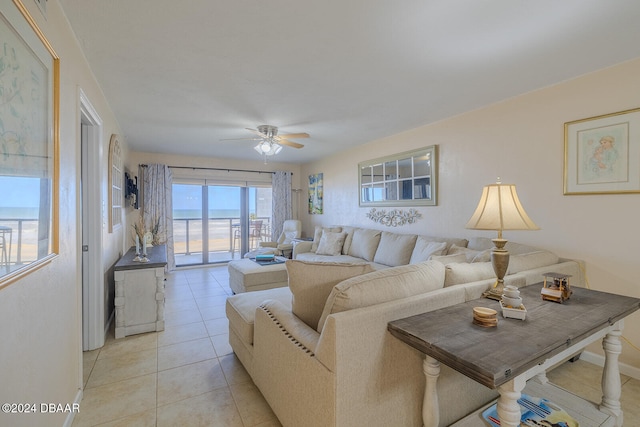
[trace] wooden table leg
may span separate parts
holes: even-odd
[[[526,379],[519,377],[517,377],[498,387],[498,390],[500,394],[497,404],[497,412],[502,427],[516,427],[520,426],[521,416],[520,405],[517,403],[521,396],[521,392],[524,388],[526,384]]]
[[[619,321],[616,328],[607,334],[603,340],[603,347],[605,354],[605,360],[601,383],[603,395],[599,409],[603,412],[610,414],[616,417],[616,426],[620,427],[623,423],[623,414],[620,403],[621,389],[621,382],[619,368],[618,357],[622,350],[622,346],[620,340],[622,334],[623,322]]]
[[[425,427],[437,427],[439,424],[439,408],[437,392],[437,382],[440,372],[440,362],[430,356],[426,356],[423,363],[423,370],[426,380],[422,412],[423,422]]]

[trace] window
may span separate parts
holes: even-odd
[[[437,157],[437,145],[432,145],[421,149],[359,163],[359,206],[411,206],[436,205]]]

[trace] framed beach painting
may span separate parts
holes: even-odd
[[[564,195],[640,193],[640,108],[565,123],[564,166]]]
[[[54,259],[58,251],[58,186],[59,88],[59,58],[20,0],[0,0],[0,92],[2,99],[0,103],[0,186],[2,193],[0,200],[0,288]]]
[[[309,214],[323,214],[323,173],[317,173],[319,174],[309,175],[308,207],[309,206],[308,210]]]

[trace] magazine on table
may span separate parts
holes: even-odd
[[[521,411],[521,420],[520,427],[579,427],[579,423],[574,419],[565,411],[553,403],[546,399],[522,394],[518,401]],[[491,427],[500,427],[500,423],[497,411],[497,404],[494,404],[482,413],[484,419]]]

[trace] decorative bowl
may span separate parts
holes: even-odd
[[[525,320],[526,315],[527,311],[523,303],[516,308],[508,308],[501,300],[500,305],[501,303],[502,313],[504,318],[512,318],[516,319]]]
[[[523,300],[519,297],[513,298],[503,295],[502,297],[502,301],[504,305],[514,307],[518,307],[522,304]]]
[[[503,295],[504,295],[511,298],[518,298],[520,294],[520,292],[517,288],[512,285],[509,285],[505,287],[503,291]]]

